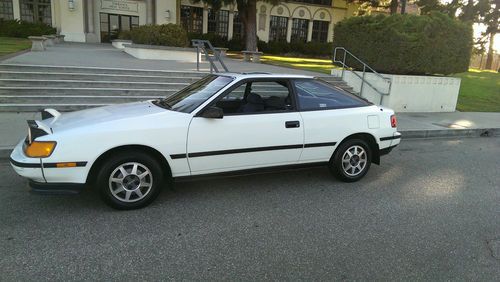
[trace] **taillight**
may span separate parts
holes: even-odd
[[[391,126],[392,128],[396,128],[397,126],[397,120],[395,115],[391,115],[390,120],[391,122]]]

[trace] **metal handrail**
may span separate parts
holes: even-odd
[[[206,59],[210,64],[210,73],[212,73],[214,69],[217,74],[219,71],[215,62],[209,54],[206,47],[208,46],[208,50],[210,50],[215,58],[220,64],[226,73],[227,71],[228,73],[228,69],[220,56],[219,52],[215,50],[213,46],[209,40],[192,39],[192,45],[197,48],[197,71],[199,71],[199,67],[200,49],[204,55],[205,55]]]
[[[370,87],[380,95],[380,106],[382,103],[384,95],[389,95],[391,89],[392,83],[391,79],[387,78],[383,76],[372,68],[367,64],[353,54],[343,47],[337,47],[334,49],[333,60],[334,63],[338,63],[342,65],[342,71],[341,78],[344,79],[344,73],[347,68],[350,71],[359,78],[361,79],[361,83],[359,95],[361,96],[364,88],[364,84],[366,84]],[[389,84],[387,93],[378,89],[365,79],[365,76],[367,68],[369,70],[378,77],[382,79]],[[347,66],[345,62],[347,54],[363,65],[363,71],[362,75],[360,75],[354,71],[353,71],[351,67]],[[344,51],[342,60],[337,60],[337,51]]]

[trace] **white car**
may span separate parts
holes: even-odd
[[[378,106],[313,77],[298,75],[276,75],[261,73],[224,73],[209,75],[167,98],[163,99],[107,106],[62,114],[52,109],[42,110],[42,121],[28,121],[29,133],[13,150],[10,161],[16,172],[29,180],[34,191],[49,193],[78,192],[87,184],[96,186],[106,202],[116,209],[131,209],[146,206],[155,199],[163,187],[171,185],[173,180],[198,176],[313,165],[327,165],[338,179],[349,182],[360,180],[367,172],[372,162],[379,164],[381,155],[388,153],[400,142],[401,134],[397,132],[395,115],[392,110]]]

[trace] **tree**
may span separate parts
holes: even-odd
[[[347,0],[348,3],[355,3],[360,4],[363,8],[364,9],[368,9],[372,7],[377,8],[379,7],[384,8],[389,8],[390,14],[396,14],[399,5],[399,1],[397,0]],[[365,12],[360,12],[362,13],[357,13],[360,15],[365,14]],[[401,0],[402,2],[404,1],[404,5],[406,5],[406,0]]]
[[[242,23],[244,27],[245,35],[245,46],[246,50],[251,51],[257,51],[257,25],[256,21],[257,7],[257,0],[196,0],[209,4],[214,10],[218,10],[224,5],[236,4]],[[263,0],[263,1],[276,5],[283,1],[280,0]]]
[[[489,36],[489,44],[485,69],[491,69],[492,67],[494,51],[493,49],[494,45],[494,39],[496,35],[500,30],[500,0],[480,0],[478,4],[478,10],[480,22],[486,25],[486,31],[482,34],[485,36]]]

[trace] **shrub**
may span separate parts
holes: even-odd
[[[185,47],[189,46],[189,43],[187,33],[180,25],[172,24],[165,24],[161,25],[145,25],[137,27],[129,31],[120,33],[119,38],[132,40],[135,44],[160,45],[164,46]]]
[[[16,20],[6,20],[0,19],[0,36],[9,37],[26,38],[30,36],[34,36],[49,35],[56,33],[56,29],[42,23],[34,23]]]
[[[332,45],[331,43],[313,42],[301,42],[297,41],[289,43],[284,41],[271,41],[267,43],[263,41],[258,41],[258,47],[259,51],[270,54],[279,55],[292,55],[297,56],[320,57],[331,56]]]
[[[398,14],[389,16],[379,15],[374,16],[352,17],[337,23],[334,28],[334,46],[344,47],[379,72],[398,74],[449,74],[467,71],[469,64],[472,47],[472,28],[469,24],[460,22],[440,13],[433,13],[427,16],[405,15]],[[361,67],[351,60],[346,63],[356,68]]]

